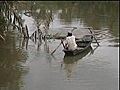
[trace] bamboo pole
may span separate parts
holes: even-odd
[[[4,37],[1,35],[0,34],[0,38],[4,41],[6,41]]]
[[[23,26],[22,28],[22,32],[24,36],[25,39],[26,37],[25,28]]]
[[[16,17],[14,12],[14,16],[13,23],[15,25],[16,20]],[[13,31],[15,28],[15,26],[14,26],[13,27]]]
[[[26,28],[26,33],[28,39],[29,37],[28,28],[26,24],[25,26]]]

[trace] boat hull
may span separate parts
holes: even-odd
[[[90,52],[92,49],[92,47],[88,47],[86,50],[81,53],[79,54],[81,55],[78,54],[74,56],[70,55],[72,56],[66,56],[65,54],[64,59],[64,63],[66,64],[70,64],[76,62],[84,57],[89,53],[90,53]]]
[[[66,56],[73,56],[83,52],[91,46],[91,43],[93,39],[93,36],[91,35],[85,35],[82,39],[78,40],[76,40],[76,43],[78,47],[74,50],[70,50],[64,49],[63,50]]]

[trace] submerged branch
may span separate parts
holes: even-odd
[[[0,34],[0,38],[4,41],[6,41],[4,37],[1,35]]]

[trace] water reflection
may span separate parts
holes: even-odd
[[[91,53],[93,54],[93,48],[91,47],[90,46],[87,50],[75,56],[64,56],[63,62],[62,62],[61,66],[64,67],[65,71],[66,71],[66,75],[68,79],[71,78],[72,78],[72,74],[74,74],[73,71],[74,73],[74,69],[77,65],[77,62],[87,55],[88,53],[92,54]]]
[[[22,48],[26,47],[26,51],[27,50],[28,44],[29,39],[27,38],[23,38],[22,44]]]
[[[46,12],[44,11],[50,11],[51,15],[52,18],[53,16],[53,21],[50,21],[49,23],[51,28],[57,28],[61,25],[66,25],[70,26],[74,25],[78,27],[80,27],[82,23],[83,25],[81,26],[89,26],[93,27],[94,31],[98,30],[103,31],[107,28],[110,34],[112,34],[112,36],[118,37],[119,25],[119,4],[116,0],[116,2],[103,1],[95,2],[94,1],[88,2],[80,1],[82,2],[62,2],[40,2],[36,1],[32,2],[33,1],[26,3],[27,5],[28,6],[24,9],[29,8],[31,8],[31,6],[33,7],[33,11],[35,11],[39,9],[41,10],[40,13],[40,15],[35,13],[33,13],[33,14],[35,21],[40,23],[42,21],[38,20],[41,19],[45,20],[45,16],[44,16]],[[79,21],[75,23],[74,23],[75,21]],[[60,22],[57,21],[61,20],[60,21]],[[34,4],[35,2],[35,6]],[[49,3],[49,5],[47,4]],[[56,16],[57,14],[57,18]],[[53,24],[55,25],[52,25]]]
[[[19,90],[21,85],[22,85],[22,83],[21,79],[24,73],[25,74],[27,71],[27,67],[25,67],[21,64],[25,63],[25,62],[27,58],[27,54],[21,49],[16,47],[18,43],[19,42],[15,42],[15,38],[11,37],[8,37],[7,41],[5,43],[1,43],[0,46],[0,89],[3,90]]]

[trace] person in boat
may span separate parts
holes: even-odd
[[[75,50],[77,47],[77,45],[75,41],[75,36],[71,33],[73,32],[68,32],[68,34],[65,41],[65,49],[71,50]]]

